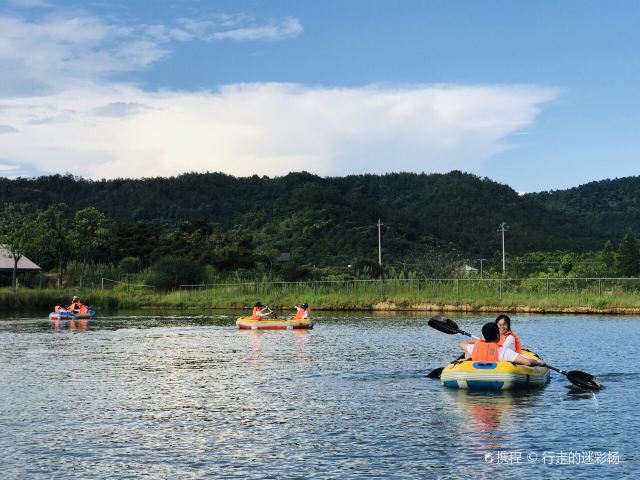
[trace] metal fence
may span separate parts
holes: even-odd
[[[101,277],[101,289],[104,290],[106,285],[107,288],[113,288],[113,286],[118,285],[123,286],[127,291],[131,291],[133,289],[147,288],[148,289],[155,289],[155,287],[151,285],[142,284],[138,283],[138,284],[116,280],[104,277]]]
[[[500,299],[509,294],[532,294],[548,296],[567,293],[597,295],[634,295],[640,292],[640,278],[440,278],[426,279],[417,279],[335,280],[292,282],[252,282],[181,285],[179,289],[183,292],[201,290],[208,296],[221,296],[252,295],[258,298],[287,293],[294,293],[302,297],[309,295],[361,294],[382,297],[401,295],[444,297],[462,297],[466,298],[494,296]]]

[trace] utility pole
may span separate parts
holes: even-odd
[[[502,235],[502,256],[503,276],[506,271],[505,254],[505,237],[504,239],[505,232],[508,228],[508,226],[503,220],[499,226],[498,232],[499,231],[500,231]]]
[[[379,218],[377,223],[378,229],[378,237],[379,257],[379,263],[380,267],[382,265],[381,256],[381,226],[384,225],[381,221],[381,219]]]
[[[486,261],[487,261],[487,259],[481,258],[480,259],[476,259],[480,262],[480,278],[483,278],[483,262]]]

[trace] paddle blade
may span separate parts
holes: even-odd
[[[444,333],[451,334],[455,334],[459,333],[459,329],[457,324],[453,320],[446,318],[442,316],[436,316],[431,318],[428,322],[429,326]]]
[[[603,387],[597,379],[597,378],[585,372],[579,371],[570,371],[566,373],[566,376],[570,382],[579,387],[585,389],[594,390],[598,390]]]
[[[439,379],[444,368],[445,367],[440,367],[431,371],[427,376],[427,378]]]

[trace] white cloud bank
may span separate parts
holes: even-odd
[[[124,23],[109,23],[91,14],[53,12],[35,20],[28,20],[20,16],[0,14],[0,96],[23,95],[28,92],[42,93],[85,86],[89,82],[103,82],[118,73],[136,71],[148,68],[155,63],[170,56],[171,42],[260,41],[280,41],[294,38],[303,32],[301,21],[293,17],[259,23],[253,17],[245,15],[212,15],[208,20],[179,19],[175,25],[132,25]]]
[[[68,172],[94,178],[165,176],[190,171],[220,171],[242,176],[254,174],[279,175],[298,170],[306,170],[324,175],[397,171],[447,171],[455,168],[478,172],[485,160],[508,147],[507,137],[531,125],[540,109],[540,104],[553,98],[554,91],[535,87],[481,86],[419,86],[400,88],[377,86],[358,88],[313,88],[289,84],[247,84],[229,86],[210,92],[150,92],[124,85],[64,92],[53,95],[10,99],[1,104],[0,122],[18,132],[0,136],[0,147],[4,158],[18,164],[29,164],[44,172]]]
[[[533,86],[375,85],[353,88],[330,88],[278,83],[239,84],[198,92],[153,91],[114,82],[114,74],[148,68],[170,55],[173,42],[200,41],[271,41],[291,39],[303,31],[301,22],[292,17],[260,23],[246,14],[213,15],[204,20],[180,19],[173,25],[133,25],[110,23],[92,15],[54,12],[32,21],[18,16],[0,16],[0,172],[17,175],[69,172],[91,178],[167,176],[189,171],[221,171],[236,175],[266,174],[272,176],[305,169],[325,176],[368,172],[469,170],[480,174],[484,161],[509,147],[508,137],[532,125],[543,104],[558,95],[555,90]]]

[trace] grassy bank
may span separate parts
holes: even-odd
[[[113,311],[123,308],[139,308],[154,304],[161,299],[161,295],[137,293],[133,295],[113,290],[85,289],[75,289],[71,290],[59,289],[32,289],[20,288],[16,291],[9,288],[1,288],[0,293],[0,308],[6,311],[27,310],[32,311],[36,310],[51,311],[55,305],[69,306],[73,296],[77,294],[84,303],[96,308]]]
[[[455,290],[448,288],[368,288],[312,288],[307,285],[291,285],[284,288],[239,287],[204,290],[186,290],[167,292],[155,292],[147,290],[53,289],[0,289],[0,307],[5,311],[50,311],[53,306],[68,304],[73,295],[79,295],[83,302],[101,310],[114,312],[120,309],[154,308],[189,309],[249,309],[258,299],[283,313],[292,311],[294,305],[306,302],[315,310],[398,310],[435,312],[439,311],[460,312],[485,312],[596,313],[640,314],[640,297],[633,292],[613,291],[599,294],[589,290],[576,291],[542,292],[510,291],[497,296],[495,292],[477,289]]]

